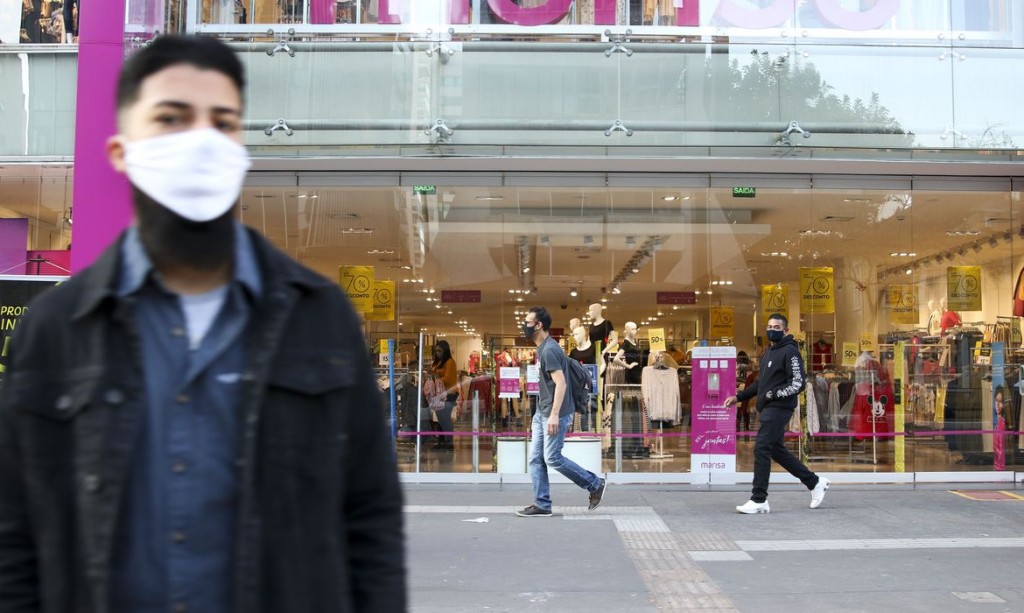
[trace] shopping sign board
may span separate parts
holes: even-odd
[[[789,288],[788,284],[782,283],[761,285],[761,297],[762,325],[766,325],[769,318],[772,314],[778,313],[789,319],[788,306],[788,300]]]
[[[692,291],[658,291],[656,294],[656,304],[663,305],[689,305],[696,304],[696,293]]]
[[[736,405],[725,406],[725,399],[736,394],[736,347],[694,347],[692,351],[691,390],[692,424],[691,453],[691,473],[706,475],[709,482],[724,483],[723,477],[713,478],[714,473],[734,474],[736,470]]]
[[[769,0],[752,3],[747,0],[673,0],[657,3],[674,11],[674,23],[678,26],[697,26],[710,25],[751,29],[766,29],[782,27],[791,22],[798,15],[797,0]],[[801,0],[801,8],[816,16],[825,27],[856,31],[874,30],[890,24],[904,6],[913,4],[908,0],[876,0],[871,7],[861,10],[848,8],[849,2],[845,0]],[[567,17],[574,6],[574,0],[534,0],[525,6],[512,0],[480,0],[481,4],[486,2],[494,16],[504,23],[521,26],[538,26],[558,23]],[[424,0],[378,0],[379,24],[397,24],[417,19],[418,13],[412,9],[424,4]],[[453,24],[470,24],[470,6],[473,0],[444,0],[433,4],[443,6],[441,19]],[[617,21],[617,6],[626,0],[591,0],[594,25],[615,25]],[[428,6],[432,13],[439,9]]]
[[[0,275],[0,380],[3,379],[8,363],[11,338],[20,320],[28,310],[28,304],[35,297],[47,289],[60,283],[68,277],[5,275]]]
[[[481,290],[441,290],[440,302],[445,303],[480,303],[482,299],[482,295]]]

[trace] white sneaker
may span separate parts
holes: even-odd
[[[819,477],[819,480],[817,484],[811,491],[811,495],[810,508],[814,509],[820,506],[830,485],[830,480],[824,477]]]
[[[736,507],[736,511],[743,514],[749,514],[770,513],[770,507],[767,501],[760,503],[758,503],[752,500],[748,500],[745,504]]]

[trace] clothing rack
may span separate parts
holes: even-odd
[[[625,435],[627,428],[630,434],[640,435],[626,439],[621,437],[616,438],[615,455],[617,459],[622,457],[627,449],[633,459],[648,458],[650,454],[650,449],[645,443],[650,427],[642,391],[642,384],[624,383],[612,383],[605,386],[611,388],[614,395],[614,432]],[[631,403],[635,401],[636,405],[635,412],[631,410],[627,413],[623,402],[628,393]],[[623,418],[629,418],[627,423]]]

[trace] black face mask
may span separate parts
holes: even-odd
[[[767,336],[768,340],[773,343],[776,343],[782,340],[785,336],[785,331],[781,330],[767,330]]]
[[[522,324],[521,330],[523,337],[527,339],[531,339],[536,330],[533,326],[536,322],[531,323],[526,323]]]
[[[234,256],[235,239],[232,209],[219,217],[207,222],[193,222],[174,213],[133,186],[132,190],[141,241],[146,252],[155,265],[169,264],[202,270],[216,270],[231,262]]]

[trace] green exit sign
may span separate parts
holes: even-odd
[[[413,193],[421,195],[436,195],[436,185],[413,185]]]
[[[734,198],[756,198],[756,187],[734,187],[733,190],[733,194],[732,194]]]

